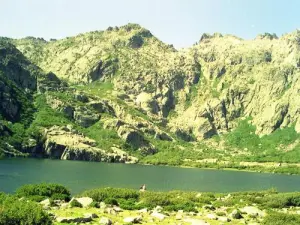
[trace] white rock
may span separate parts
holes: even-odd
[[[85,207],[89,206],[93,201],[93,199],[89,197],[83,197],[79,198],[74,198],[80,203],[81,203],[82,206]]]
[[[155,212],[161,212],[163,208],[160,206],[156,206],[154,209]]]
[[[113,210],[117,212],[122,212],[123,211],[120,207],[116,206],[115,207],[114,205]]]
[[[222,222],[230,222],[231,220],[229,218],[225,217],[218,217],[217,219]]]
[[[142,217],[138,216],[136,217],[127,217],[123,219],[123,222],[126,223],[140,223],[142,221]]]
[[[213,220],[217,220],[217,216],[214,214],[208,214],[205,216],[209,219]]]
[[[191,225],[211,225],[209,223],[203,220],[196,219],[192,219],[188,218],[183,220],[185,221],[183,222],[191,223]]]
[[[102,209],[106,208],[106,204],[104,202],[100,202],[100,208]]]
[[[84,217],[99,218],[99,216],[97,214],[93,213],[86,213],[85,212]]]
[[[162,221],[163,220],[164,220],[167,216],[161,213],[154,211],[151,215],[151,216],[156,218]]]
[[[100,224],[105,225],[112,225],[112,221],[108,218],[104,217],[102,217],[99,222]]]
[[[181,220],[183,218],[182,214],[177,214],[175,217],[176,220]]]
[[[252,206],[247,206],[239,210],[242,212],[252,216],[264,217],[266,214],[266,213],[256,207]]]
[[[149,209],[146,208],[138,210],[139,213],[147,213],[149,211],[147,210]]]
[[[45,209],[49,208],[51,204],[49,199],[46,199],[40,202],[40,203],[43,207]]]

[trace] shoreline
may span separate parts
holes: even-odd
[[[231,167],[223,167],[224,165],[220,165],[216,163],[204,163],[190,162],[195,164],[194,166],[181,164],[182,165],[170,165],[162,163],[158,164],[153,164],[140,162],[134,163],[129,163],[123,162],[125,163],[107,162],[100,162],[102,163],[122,164],[131,165],[154,166],[172,167],[177,168],[203,169],[204,170],[220,170],[229,171],[258,173],[273,174],[296,175],[300,175],[300,167],[295,165],[295,163],[284,163],[284,166],[272,167],[263,166],[264,164],[273,163],[278,163],[276,162],[268,162],[264,163],[258,162],[246,162],[254,165],[250,165],[246,166],[245,165],[235,164]],[[6,156],[0,158],[0,163],[2,159],[6,159],[15,158],[24,159],[28,158],[33,159],[43,159],[56,160],[65,161],[60,159],[55,159],[44,157],[19,156],[10,157]],[[66,160],[66,161],[89,162],[96,163],[100,163],[96,161],[72,160]]]

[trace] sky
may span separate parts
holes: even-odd
[[[300,0],[0,0],[0,36],[19,38],[29,36],[42,37],[48,40],[52,38],[60,39],[69,36],[73,36],[80,33],[98,30],[104,30],[110,26],[120,26],[129,23],[137,23],[148,29],[157,37],[165,43],[172,44],[177,48],[188,47],[198,41],[203,33],[210,33],[219,32],[225,34],[232,34],[245,39],[252,39],[258,34],[267,32],[271,33],[275,33],[279,36],[285,33],[288,33],[300,28]]]

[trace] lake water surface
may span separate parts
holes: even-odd
[[[300,191],[300,176],[296,175],[289,175],[235,171],[199,169],[195,168],[182,168],[162,166],[131,165],[76,161],[67,161],[43,159],[26,159],[14,158],[0,160],[0,191],[12,193],[19,187],[24,184],[44,182],[51,182],[63,184],[71,190],[72,194],[76,194],[85,190],[100,187],[120,187],[138,189],[142,184],[146,184],[148,190],[162,191],[175,190],[179,190],[209,192],[234,192],[239,191],[262,190],[273,188],[283,192]]]

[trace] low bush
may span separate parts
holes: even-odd
[[[65,187],[61,185],[57,184],[52,184],[42,183],[40,184],[33,184],[25,185],[16,190],[16,195],[19,197],[25,197],[30,199],[34,201],[41,201],[47,198],[50,198],[56,200],[62,200],[69,201],[70,199],[70,191]]]
[[[300,193],[281,193],[279,194],[267,196],[262,199],[263,205],[264,206],[267,208],[284,208],[293,206],[296,207],[300,206]]]
[[[77,207],[78,208],[82,208],[83,207],[82,204],[75,199],[73,199],[70,203],[70,207],[72,208]]]
[[[180,210],[197,212],[196,207],[201,206],[205,204],[211,203],[211,201],[215,200],[215,196],[210,193],[203,193],[200,197],[196,197],[198,193],[194,192],[184,192],[180,191],[162,192],[152,192],[148,191],[144,192],[140,192],[136,190],[125,189],[115,188],[101,188],[83,192],[80,196],[87,196],[93,198],[93,200],[99,202],[103,201],[107,204],[114,205],[118,205],[122,208],[126,210],[136,210],[144,208],[153,208],[157,206],[161,206],[167,211],[175,211]]]
[[[89,206],[89,207],[96,208],[100,208],[100,206],[99,202],[93,201]]]
[[[139,196],[139,192],[135,190],[126,189],[116,188],[103,188],[101,189],[97,189],[86,191],[81,194],[81,196],[87,196],[93,198],[94,201],[98,201],[99,202],[104,201],[107,199],[129,199],[133,198],[133,199],[137,200]]]
[[[118,206],[119,205],[117,200],[113,198],[108,198],[103,201],[106,203],[106,204]]]
[[[0,213],[0,225],[33,225],[31,224],[38,225],[48,225],[52,224],[52,222],[50,216],[44,211],[40,205],[34,202],[22,200],[19,200],[18,198],[10,196],[5,197],[1,194]]]
[[[283,213],[270,213],[272,214],[268,214],[264,219],[262,223],[264,225],[299,225],[300,223],[300,215],[287,214]]]

